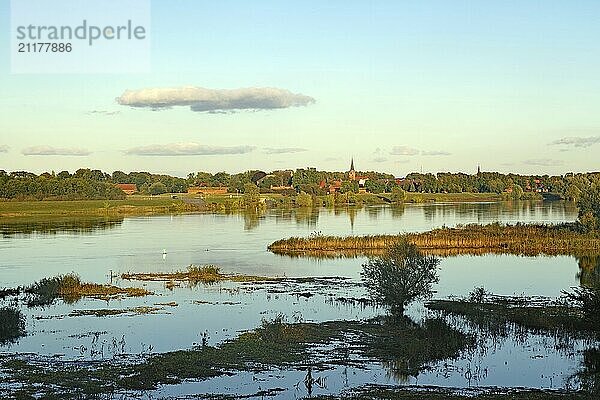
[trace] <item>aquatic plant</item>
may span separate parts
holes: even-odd
[[[121,288],[116,286],[82,282],[79,276],[72,273],[49,278],[44,278],[24,289],[28,296],[27,302],[30,307],[48,305],[58,298],[62,298],[66,303],[72,303],[77,301],[84,297],[91,297],[106,300],[117,297],[124,296],[136,297],[148,295],[152,293],[142,288]]]
[[[272,368],[297,368],[303,370],[308,367],[319,368],[329,365],[355,365],[357,357],[385,362],[399,360],[395,364],[399,373],[417,375],[428,363],[457,356],[472,343],[472,338],[450,327],[445,321],[438,319],[416,323],[405,317],[381,317],[366,321],[333,321],[321,323],[288,323],[283,315],[279,314],[272,319],[263,321],[258,328],[244,333],[215,347],[208,345],[203,339],[203,345],[190,349],[158,354],[146,354],[138,364],[115,363],[81,364],[53,359],[46,363],[31,362],[17,358],[0,359],[0,369],[6,372],[4,383],[23,383],[29,397],[51,397],[75,399],[127,390],[151,390],[162,384],[176,384],[184,380],[195,379],[200,380],[241,371],[263,371]],[[311,351],[324,345],[332,348],[325,353]],[[349,348],[356,357],[347,356]]]
[[[486,293],[482,301],[470,301],[473,299],[451,300],[433,300],[426,303],[426,308],[435,311],[439,311],[445,315],[451,314],[465,317],[470,323],[479,328],[494,335],[505,336],[509,330],[509,325],[513,324],[535,333],[551,333],[559,336],[580,337],[597,337],[597,332],[600,332],[600,325],[592,319],[585,317],[582,308],[574,305],[557,302],[552,302],[548,299],[535,299],[523,297],[517,297],[499,296]]]
[[[576,373],[574,377],[579,381],[584,391],[595,395],[595,398],[600,395],[600,349],[596,348],[590,348],[583,351],[583,361],[581,370]]]
[[[600,322],[600,288],[596,287],[576,287],[572,288],[572,292],[563,291],[562,293],[568,302],[569,301],[580,307],[586,319],[594,323]]]
[[[165,281],[170,288],[174,287],[176,282],[184,281],[193,286],[199,283],[207,284],[211,284],[223,281],[248,282],[265,281],[276,281],[282,279],[248,275],[236,274],[228,274],[222,273],[220,267],[213,265],[207,265],[201,266],[189,265],[186,270],[167,273],[158,272],[154,273],[125,273],[121,274],[121,278],[125,280],[154,281]]]
[[[267,249],[278,254],[289,254],[318,251],[360,251],[367,253],[372,250],[385,249],[399,241],[404,240],[416,245],[423,251],[440,250],[456,251],[465,254],[478,254],[487,253],[533,255],[546,254],[550,255],[569,254],[600,254],[600,235],[593,233],[585,234],[578,232],[575,224],[546,225],[540,224],[524,224],[506,225],[494,223],[487,225],[470,224],[452,228],[444,227],[421,233],[411,233],[395,235],[376,235],[339,237],[335,236],[303,237],[295,237],[279,240],[269,245]]]
[[[373,300],[390,308],[392,314],[401,315],[408,304],[418,299],[425,299],[430,297],[432,293],[432,285],[438,282],[437,267],[440,261],[437,257],[424,255],[416,246],[403,239],[391,246],[382,256],[370,258],[362,267],[361,277],[366,288]]]
[[[26,334],[25,329],[25,317],[19,309],[12,307],[2,307],[0,310],[0,345],[5,345],[16,341],[20,337],[24,336]]]

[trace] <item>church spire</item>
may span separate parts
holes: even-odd
[[[352,181],[356,180],[356,174],[354,166],[353,158],[352,156],[351,162],[350,169],[348,173],[349,179]]]

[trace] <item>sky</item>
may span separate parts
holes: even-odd
[[[146,171],[184,176],[194,171],[233,172],[311,167],[328,170],[346,171],[353,156],[357,170],[376,170],[403,176],[410,172],[476,172],[478,163],[484,171],[547,174],[600,170],[600,1],[556,1],[427,1],[240,1],[156,0],[151,2],[150,70],[142,73],[12,74],[10,60],[10,1],[0,0],[0,137],[0,169],[40,172],[97,168],[106,171]]]

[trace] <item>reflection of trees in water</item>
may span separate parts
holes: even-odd
[[[579,268],[579,272],[576,274],[581,286],[593,288],[600,288],[600,256],[596,255],[587,255],[585,256],[581,256],[577,258]]]
[[[583,390],[592,394],[600,395],[600,349],[596,348],[588,348],[583,353],[582,369],[572,377],[578,380]]]
[[[244,224],[244,230],[253,230],[259,226],[260,222],[264,215],[264,211],[256,210],[250,210],[243,212]]]
[[[379,359],[387,371],[387,376],[394,379],[399,383],[406,383],[411,376],[416,376],[431,363],[443,360],[454,359],[458,357],[473,346],[473,339],[469,336],[452,327],[442,319],[434,318],[426,319],[418,323],[405,316],[401,317],[382,317],[380,326],[375,329],[370,329],[366,332],[369,336],[365,339],[365,355]]]
[[[373,207],[367,207],[366,210],[368,215],[370,219],[375,220],[377,220],[382,212],[382,208],[377,206]]]
[[[550,202],[542,203],[538,201],[508,201],[504,202],[475,203],[427,204],[422,207],[424,218],[428,221],[454,219],[469,219],[481,223],[491,220],[499,220],[504,216],[508,216],[516,219],[531,218],[535,216],[545,219],[550,219],[554,216],[559,219],[564,219],[567,214],[576,215],[577,211],[573,207],[572,203],[562,202]]]
[[[299,208],[295,210],[294,216],[297,225],[305,225],[310,228],[315,227],[318,221],[319,215],[319,208]]]
[[[442,220],[453,219],[466,219],[473,220],[480,222],[492,219],[498,219],[502,213],[503,203],[482,203],[478,204],[468,203],[453,203],[451,204],[430,204],[423,207],[422,206],[424,217],[427,221],[432,221],[436,219]]]
[[[581,286],[591,288],[600,288],[600,255],[587,255],[578,257],[577,258],[579,268],[579,272],[577,273],[577,277],[579,280]]]
[[[399,357],[401,358],[391,360],[383,361],[382,365],[386,372],[386,378],[391,379],[396,383],[405,384],[409,383],[411,376],[405,372],[410,368],[409,359],[403,357]]]
[[[388,209],[391,211],[391,215],[393,219],[398,219],[402,218],[405,212],[405,208],[404,204],[396,204],[398,205],[393,205]]]
[[[49,218],[43,219],[37,218],[33,219],[29,218],[13,218],[4,220],[0,220],[0,232],[3,237],[10,237],[16,235],[27,235],[36,233],[49,234],[66,233],[85,234],[100,230],[113,229],[121,225],[123,221],[123,217],[105,218],[71,218]]]

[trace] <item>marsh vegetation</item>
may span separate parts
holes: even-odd
[[[313,252],[339,252],[343,253],[347,251],[368,253],[374,250],[383,250],[399,241],[404,240],[417,246],[424,251],[449,251],[464,254],[476,254],[489,253],[527,255],[531,256],[543,254],[549,255],[570,254],[600,254],[600,236],[597,232],[585,233],[578,232],[574,224],[547,225],[527,224],[506,225],[495,223],[487,225],[478,225],[472,224],[450,228],[444,227],[421,233],[411,233],[396,235],[345,236],[345,237],[318,235],[307,237],[294,237],[276,241],[268,246],[269,250],[278,254],[305,253],[309,255]]]
[[[27,336],[13,340],[0,357],[0,398],[76,398],[185,397],[187,393],[215,393],[207,398],[273,397],[286,398],[310,394],[315,398],[461,398],[477,395],[482,398],[592,398],[597,382],[597,334],[586,314],[583,300],[491,295],[482,289],[462,299],[443,297],[451,293],[466,293],[489,270],[482,283],[502,292],[555,293],[577,284],[594,288],[598,279],[598,258],[591,252],[571,257],[467,257],[442,259],[439,282],[428,287],[437,293],[426,309],[419,301],[428,299],[426,287],[411,305],[400,310],[384,297],[369,296],[365,282],[360,280],[361,264],[383,262],[390,252],[384,246],[368,260],[329,259],[317,261],[276,257],[263,251],[265,243],[294,231],[307,235],[312,231],[347,232],[350,226],[358,233],[395,232],[400,225],[410,231],[454,217],[459,222],[474,221],[481,215],[506,212],[505,205],[405,206],[402,215],[399,207],[352,209],[269,211],[247,218],[240,215],[194,215],[127,219],[110,230],[72,230],[56,236],[39,230],[41,237],[7,238],[8,264],[20,268],[17,273],[7,268],[4,278],[22,288],[0,290],[2,303],[20,309],[27,320]],[[96,296],[80,298],[75,306],[69,293],[51,289],[64,282],[57,277],[29,286],[28,264],[35,275],[41,266],[64,275],[76,266],[86,279],[65,280],[65,287],[82,287],[88,282],[106,282],[109,268],[118,271],[116,283],[91,285],[114,287],[141,286],[156,296],[135,298],[124,293],[107,298],[120,300],[104,305]],[[565,216],[563,208],[537,215],[538,205],[514,205],[520,214],[546,221]],[[431,251],[417,247],[410,258],[402,251],[395,266],[417,265],[408,259],[434,258]],[[44,307],[26,307],[28,300],[42,297],[43,292],[54,293]],[[562,388],[563,392],[539,390],[512,390],[511,386]],[[36,294],[24,291],[33,285],[45,288]],[[91,251],[90,243],[110,251]],[[521,380],[520,369],[534,371]],[[460,304],[434,304],[438,301],[453,301]],[[389,279],[376,279],[384,287]],[[253,231],[244,231],[246,220]],[[461,278],[461,285],[447,281]],[[563,380],[563,372],[574,376]]]

